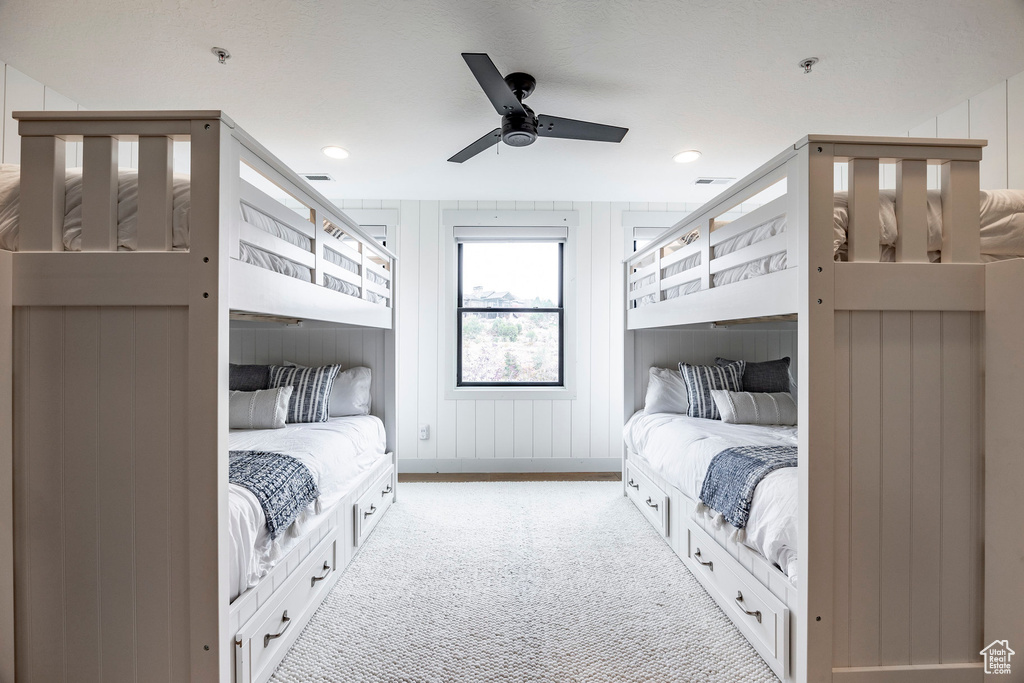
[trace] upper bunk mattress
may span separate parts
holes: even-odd
[[[230,591],[231,600],[259,582],[306,532],[310,529],[351,490],[358,476],[371,468],[385,456],[386,438],[383,424],[379,418],[370,415],[332,418],[324,423],[289,424],[280,429],[254,430],[231,430],[229,437],[229,450],[255,450],[286,454],[295,458],[308,468],[317,483],[320,493],[318,504],[311,504],[285,532],[272,540],[266,525],[266,518],[258,500],[248,489],[229,483]]]
[[[707,470],[714,456],[727,448],[745,445],[797,446],[797,427],[729,424],[718,421],[665,413],[646,414],[641,411],[633,415],[624,427],[624,439],[628,448],[642,459],[664,479],[694,501],[698,501]],[[797,559],[798,479],[797,468],[789,467],[775,470],[764,477],[754,490],[746,530],[746,544],[782,570],[795,585],[797,578]]]
[[[980,194],[980,250],[982,263],[1024,256],[1024,190],[983,190]],[[713,274],[712,284],[717,287],[787,269],[787,252],[781,251]],[[785,215],[768,220],[713,247],[715,257],[721,257],[785,232],[788,228]],[[898,234],[895,206],[895,190],[881,190],[879,210],[880,230],[879,235],[880,261],[891,262],[895,260],[895,246]],[[849,221],[848,192],[838,192],[834,198],[833,231],[834,256],[838,260],[846,260]],[[927,205],[927,246],[931,262],[939,262],[942,240],[941,196],[939,191],[929,191]],[[662,280],[700,265],[701,253],[695,253],[662,269]],[[696,279],[665,290],[665,299],[671,299],[700,290],[700,280]],[[638,289],[655,281],[652,275],[632,283],[631,289]],[[655,302],[654,294],[637,301],[640,306]],[[698,238],[699,229],[688,234],[687,244]],[[728,223],[716,223],[716,229]]]

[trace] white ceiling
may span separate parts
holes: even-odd
[[[297,171],[329,171],[339,182],[321,188],[327,196],[352,198],[703,201],[720,190],[692,187],[696,176],[742,176],[806,133],[896,134],[1024,69],[1024,3],[1020,0],[740,0],[463,0],[343,2],[308,0],[19,0],[0,0],[0,58],[91,109],[221,108]],[[528,102],[537,112],[630,127],[620,145],[545,139],[525,148],[501,147],[458,166],[445,159],[499,124],[498,118],[461,58],[462,51],[488,52],[502,73],[525,71],[537,77],[538,88]],[[353,155],[346,161],[327,160],[319,150],[330,143],[348,148]],[[693,165],[673,164],[672,154],[693,147],[705,154]],[[796,62],[811,55],[822,59],[811,75],[803,75]],[[221,67],[209,50],[214,45],[228,48],[234,57]]]

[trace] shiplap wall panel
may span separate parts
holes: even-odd
[[[371,368],[371,413],[387,422],[388,418],[386,385],[383,379],[387,373],[384,330],[367,328],[352,328],[306,325],[300,326],[270,326],[245,323],[233,323],[230,336],[229,351],[230,362],[242,364],[278,364],[286,362],[315,366],[340,363],[344,368],[363,366]]]
[[[845,667],[977,661],[980,648],[981,544],[981,381],[982,373],[980,316],[968,312],[840,312],[836,316],[835,532],[834,666]]]
[[[399,386],[396,396],[398,415],[398,452],[402,458],[416,457],[418,447],[417,440],[417,422],[419,417],[418,380],[414,388],[406,378],[421,371],[418,355],[419,336],[417,332],[419,323],[419,258],[400,258],[397,297],[401,304],[396,307],[397,350],[403,373],[398,377]],[[417,254],[419,245],[419,201],[402,201],[396,248],[400,254]]]
[[[1024,72],[1007,80],[1007,174],[1008,188],[1024,189]]]
[[[969,99],[969,137],[974,138],[986,139],[989,145],[983,149],[984,163],[979,166],[980,180],[980,187],[986,189],[1007,189],[1007,82],[1003,81],[995,86]]]
[[[591,325],[592,285],[595,275],[592,271],[592,248],[593,234],[589,224],[591,215],[589,203],[575,202],[573,208],[581,213],[580,227],[576,236],[576,303],[577,307],[576,382],[576,399],[572,401],[572,458],[584,458],[599,455],[592,447],[591,405],[595,398],[600,401],[605,398],[592,395],[591,382],[591,345],[592,335]]]
[[[439,279],[436,270],[417,266],[416,273],[419,283],[417,314],[418,349],[423,355],[438,357],[438,350],[443,347],[438,321],[443,283]],[[419,424],[435,425],[437,421],[437,401],[439,394],[439,363],[415,363],[418,381],[417,422],[412,427],[418,429]],[[419,253],[422,263],[437,263],[440,259],[439,213],[434,202],[420,202],[416,208],[416,215],[412,217],[419,230]],[[413,452],[419,457],[437,457],[437,439],[433,437],[419,442]],[[401,259],[398,268],[404,268],[407,262],[414,259]]]
[[[16,588],[19,681],[181,680],[188,669],[188,586],[170,579],[187,577],[187,525],[178,513],[187,506],[185,459],[186,403],[181,369],[187,366],[187,314],[180,308],[20,308],[15,314],[15,355],[18,381],[15,402],[15,503],[19,521],[16,534],[19,579]]]
[[[6,73],[4,95],[4,115],[3,162],[9,164],[20,164],[20,138],[18,134],[18,122],[12,118],[12,112],[22,110],[44,110],[44,85],[7,64],[5,71]]]
[[[621,284],[623,241],[621,224],[609,203],[504,201],[402,201],[399,206],[399,266],[398,357],[403,370],[397,377],[400,408],[400,457],[444,461],[449,468],[453,460],[486,460],[536,459],[540,468],[550,457],[563,459],[618,458],[621,453],[623,313]],[[575,236],[577,331],[575,400],[453,400],[445,397],[452,378],[446,377],[446,358],[454,341],[454,321],[445,319],[447,287],[446,239],[440,217],[446,209],[539,211],[579,210],[580,224]],[[420,424],[431,426],[429,440],[416,438]],[[343,206],[366,207],[364,200],[344,200]],[[492,467],[478,462],[477,469]]]

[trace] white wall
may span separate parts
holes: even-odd
[[[0,99],[3,103],[3,115],[0,121],[0,163],[15,164],[20,162],[20,140],[17,127],[18,123],[11,115],[13,111],[34,110],[76,110],[81,109],[78,104],[11,66],[0,62]],[[79,143],[69,143],[66,158],[68,167],[81,165]]]
[[[619,215],[629,204],[553,202],[475,202],[401,201],[382,204],[400,209],[397,246],[399,261],[397,294],[398,308],[398,451],[402,471],[528,471],[617,470],[620,455],[622,402],[623,295],[620,284],[623,235]],[[445,398],[445,326],[455,322],[445,319],[443,251],[441,212],[446,209],[577,210],[581,217],[576,236],[577,304],[577,392],[574,400],[449,400]],[[381,202],[342,202],[342,208],[381,208]],[[420,424],[430,425],[430,439],[421,441],[416,436]]]
[[[981,189],[1024,189],[1024,72],[997,84],[910,129],[906,134],[916,137],[980,138],[989,140],[980,165]],[[930,170],[929,187],[938,187],[937,168]]]

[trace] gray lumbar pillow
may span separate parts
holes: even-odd
[[[648,414],[659,413],[668,413],[685,414],[689,406],[687,388],[678,370],[665,368],[651,367],[649,371],[649,381],[645,398],[644,412]]]
[[[772,425],[795,425],[797,420],[797,410],[795,401],[789,393],[773,393],[737,392],[712,389],[711,394],[723,422],[737,424]]]
[[[288,413],[289,402],[294,388],[290,385],[271,389],[248,392],[244,391],[231,391],[229,398],[229,427],[233,429],[275,429],[284,427]]]
[[[330,405],[329,409],[331,417],[358,415],[368,415],[371,407],[371,370],[366,367],[354,367],[339,373],[335,379],[330,398]]]
[[[366,367],[355,367],[338,373],[334,380],[329,399],[329,417],[338,417],[370,414],[371,405],[371,369]],[[284,366],[289,367],[304,367],[289,361],[285,361]]]

